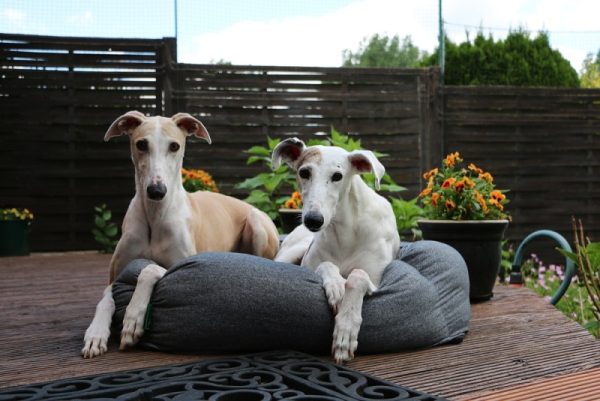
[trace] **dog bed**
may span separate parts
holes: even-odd
[[[210,353],[291,349],[313,353],[328,353],[331,347],[334,320],[318,275],[309,269],[294,265],[276,262],[254,256],[234,253],[203,253],[184,259],[171,268],[155,286],[146,320],[146,330],[140,342],[141,346],[162,351]],[[430,240],[402,244],[398,257],[386,268],[378,291],[365,298],[362,311],[363,319],[358,340],[358,353],[377,353],[398,351],[461,341],[467,332],[470,314],[468,274],[464,261],[454,248]],[[132,261],[113,284],[113,291],[116,307],[113,330],[120,332],[125,309],[131,297],[139,273],[149,260]]]

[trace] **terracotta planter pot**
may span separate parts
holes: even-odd
[[[17,256],[28,255],[30,254],[28,236],[30,222],[21,220],[0,220],[0,256]]]
[[[302,209],[292,209],[282,208],[278,210],[282,229],[285,234],[290,233],[295,228],[302,223]]]
[[[501,261],[502,241],[504,233],[508,225],[508,220],[457,221],[445,220],[420,220],[418,224],[423,234],[424,239],[433,240],[445,243],[455,248],[462,256],[467,264],[470,282],[470,299],[474,302],[489,300],[493,295],[493,289],[499,272]]]

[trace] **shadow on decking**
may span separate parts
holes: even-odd
[[[596,379],[600,374],[600,343],[546,302],[526,289],[497,286],[492,301],[473,305],[471,331],[462,344],[445,346],[403,353],[359,356],[349,364],[350,368],[408,387],[458,400],[509,389],[526,384],[577,372],[594,372]],[[36,254],[32,256],[0,258],[0,387],[4,387],[153,366],[190,362],[210,358],[215,355],[177,355],[135,349],[127,352],[118,352],[116,342],[111,343],[108,355],[86,361],[79,356],[83,335],[106,283],[110,256],[89,252],[73,252],[57,254]],[[570,381],[565,380],[561,387],[569,386]]]

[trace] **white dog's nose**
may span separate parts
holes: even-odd
[[[161,181],[154,183],[150,184],[147,188],[147,192],[149,199],[157,201],[162,200],[165,196],[167,192],[167,188]]]
[[[311,231],[314,232],[320,231],[318,230],[323,226],[324,220],[323,216],[321,213],[312,211],[308,213],[304,216],[303,224]]]

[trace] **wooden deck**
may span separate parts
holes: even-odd
[[[554,399],[569,400],[600,399],[600,343],[579,326],[565,317],[553,307],[525,288],[497,287],[492,301],[474,305],[470,333],[462,344],[403,353],[360,356],[350,363],[349,367],[396,383],[456,400],[547,400]],[[88,252],[57,254],[38,254],[27,257],[0,258],[0,388],[72,377],[161,365],[190,362],[208,358],[215,355],[178,355],[138,350],[118,352],[116,343],[112,343],[108,354],[92,360],[84,360],[79,355],[83,334],[106,282],[109,256]]]

